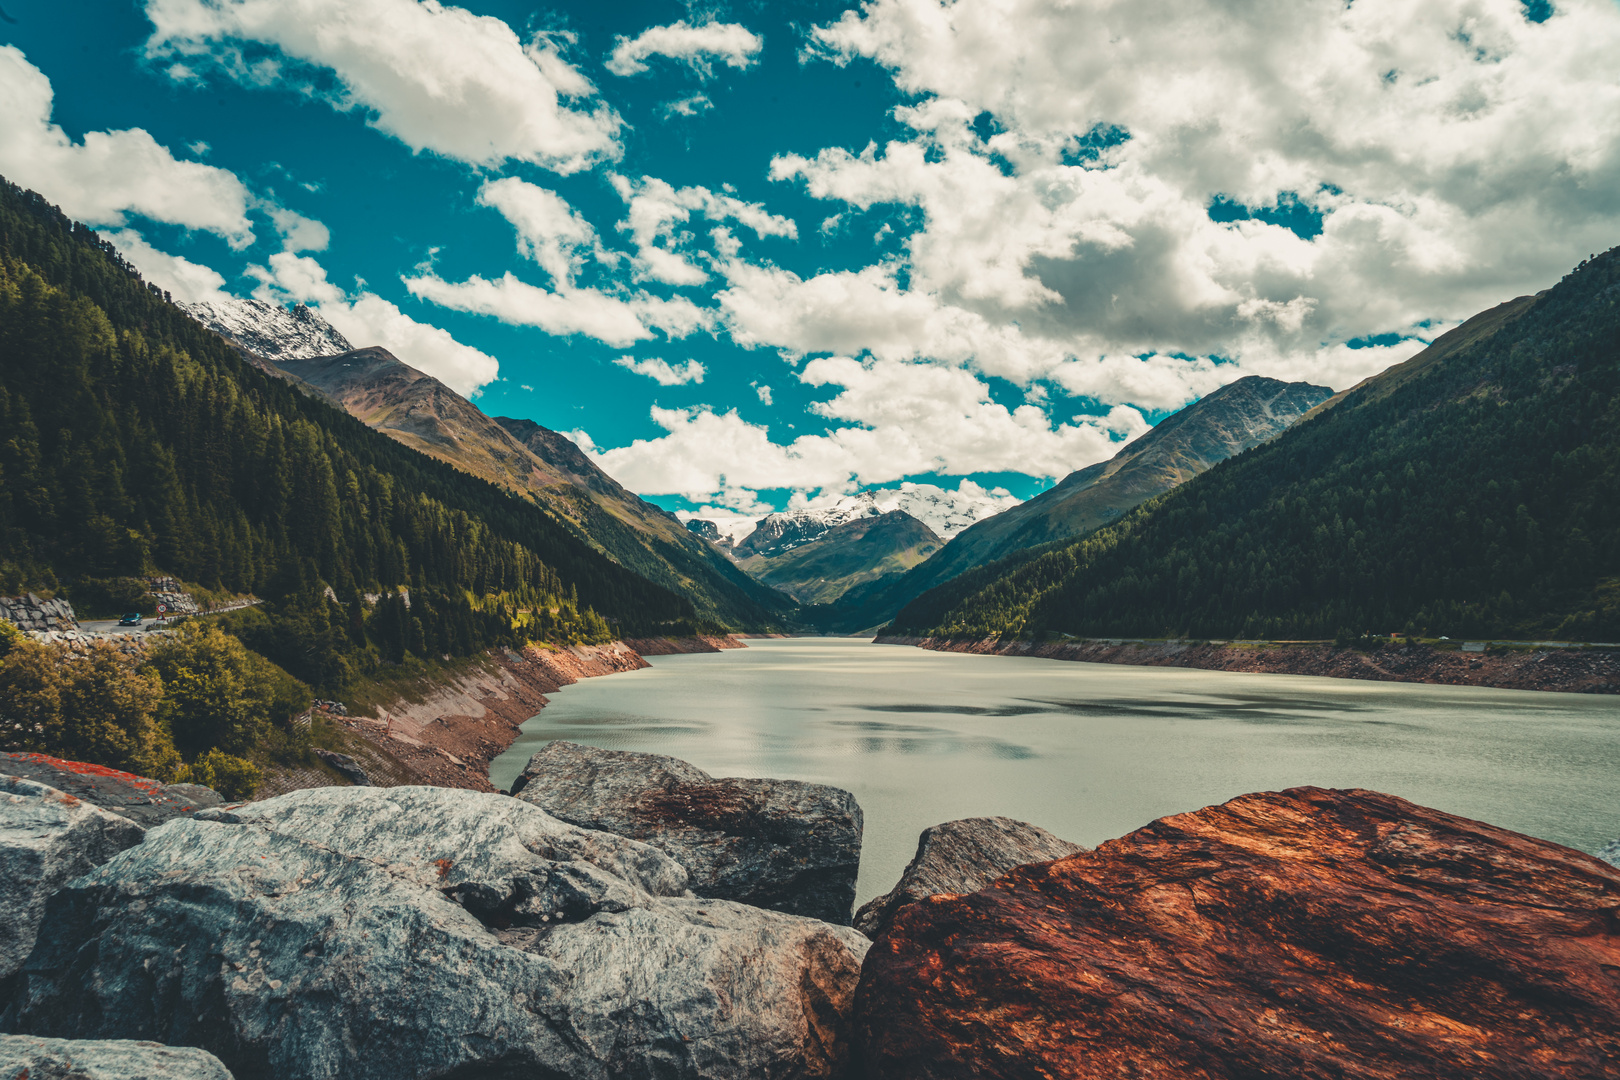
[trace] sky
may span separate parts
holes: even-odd
[[[612,476],[666,508],[720,517],[822,503],[860,489],[914,484],[971,506],[1002,508],[1095,461],[1213,388],[1252,373],[1343,388],[1409,356],[1468,315],[1553,283],[1583,258],[1620,242],[1620,14],[1618,0],[952,0],[528,3],[410,0],[0,0],[0,173],[102,230],[146,276],[188,302],[240,297],[313,304],[357,346],[380,344],[499,415],[523,417],[572,435]]]

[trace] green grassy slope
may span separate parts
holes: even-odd
[[[1410,629],[1454,636],[1543,635],[1580,640],[1620,640],[1620,274],[1620,248],[1584,264],[1550,291],[1482,313],[1412,360],[1364,383],[1276,439],[1225,462],[1086,539],[1053,545],[971,573],[920,597],[897,615],[893,629],[947,635],[1080,635],[1308,638]]]

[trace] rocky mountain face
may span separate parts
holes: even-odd
[[[811,540],[796,544],[766,545],[771,554],[738,552],[739,564],[759,581],[787,593],[802,604],[831,604],[851,589],[900,576],[939,550],[943,542],[927,525],[899,509],[875,516],[860,516],[834,526]]]
[[[856,999],[856,1043],[866,1076],[878,1080],[958,1077],[1183,1080],[1331,1077],[1353,1080],[1604,1077],[1619,1059],[1620,966],[1620,871],[1580,852],[1373,792],[1296,788],[1239,797],[1223,805],[1165,818],[1087,853],[1021,867],[972,894],[935,896],[904,908],[868,953]]]
[[[1175,487],[1216,464],[1275,437],[1334,394],[1328,387],[1249,376],[1224,386],[1168,418],[1121,449],[1114,457],[1070,474],[1051,489],[1022,504],[969,526],[933,557],[897,581],[846,596],[851,629],[882,623],[917,596],[978,566],[986,565],[1020,550],[1080,535],[1110,523],[1140,504]]]
[[[177,305],[204,325],[256,355],[276,362],[349,352],[355,347],[315,310],[303,304],[287,307],[252,299],[233,298],[221,303],[181,303]]]

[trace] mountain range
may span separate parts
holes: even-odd
[[[1323,402],[1277,438],[1215,466],[1092,534],[1028,550],[960,575],[911,601],[894,619],[895,632],[940,636],[1041,638],[1048,635],[1362,639],[1370,632],[1620,641],[1620,266],[1619,247],[1584,263],[1548,291],[1506,302],[1467,321],[1415,357]]]
[[[688,532],[674,516],[634,495],[606,475],[567,438],[526,420],[490,417],[440,381],[408,365],[381,347],[347,348],[334,354],[309,353],[327,344],[350,344],[310,308],[281,309],[251,299],[207,307],[208,325],[241,347],[249,361],[336,405],[370,427],[415,450],[537,502],[581,540],[647,579],[691,598],[701,619],[736,628],[771,628],[793,604],[770,588],[762,587],[715,550]],[[279,337],[291,327],[293,338]]]
[[[1328,387],[1250,376],[1231,382],[1169,417],[1104,461],[1074,472],[1035,498],[968,526],[927,559],[905,573],[850,583],[830,611],[809,613],[809,617],[828,628],[850,631],[882,625],[916,597],[974,568],[997,561],[1019,551],[1090,532],[1227,459],[1275,437],[1334,394]]]

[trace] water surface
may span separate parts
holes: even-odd
[[[586,680],[561,690],[490,769],[494,785],[507,788],[533,752],[553,739],[677,756],[717,776],[774,776],[836,785],[854,793],[866,813],[859,902],[889,889],[913,853],[921,829],[954,818],[1000,814],[1031,822],[1085,845],[1122,835],[1161,816],[1217,803],[1243,793],[1302,785],[1371,788],[1591,852],[1620,834],[1620,703],[1613,697],[948,654],[848,639],[753,640],[741,651],[651,658],[649,670]]]

